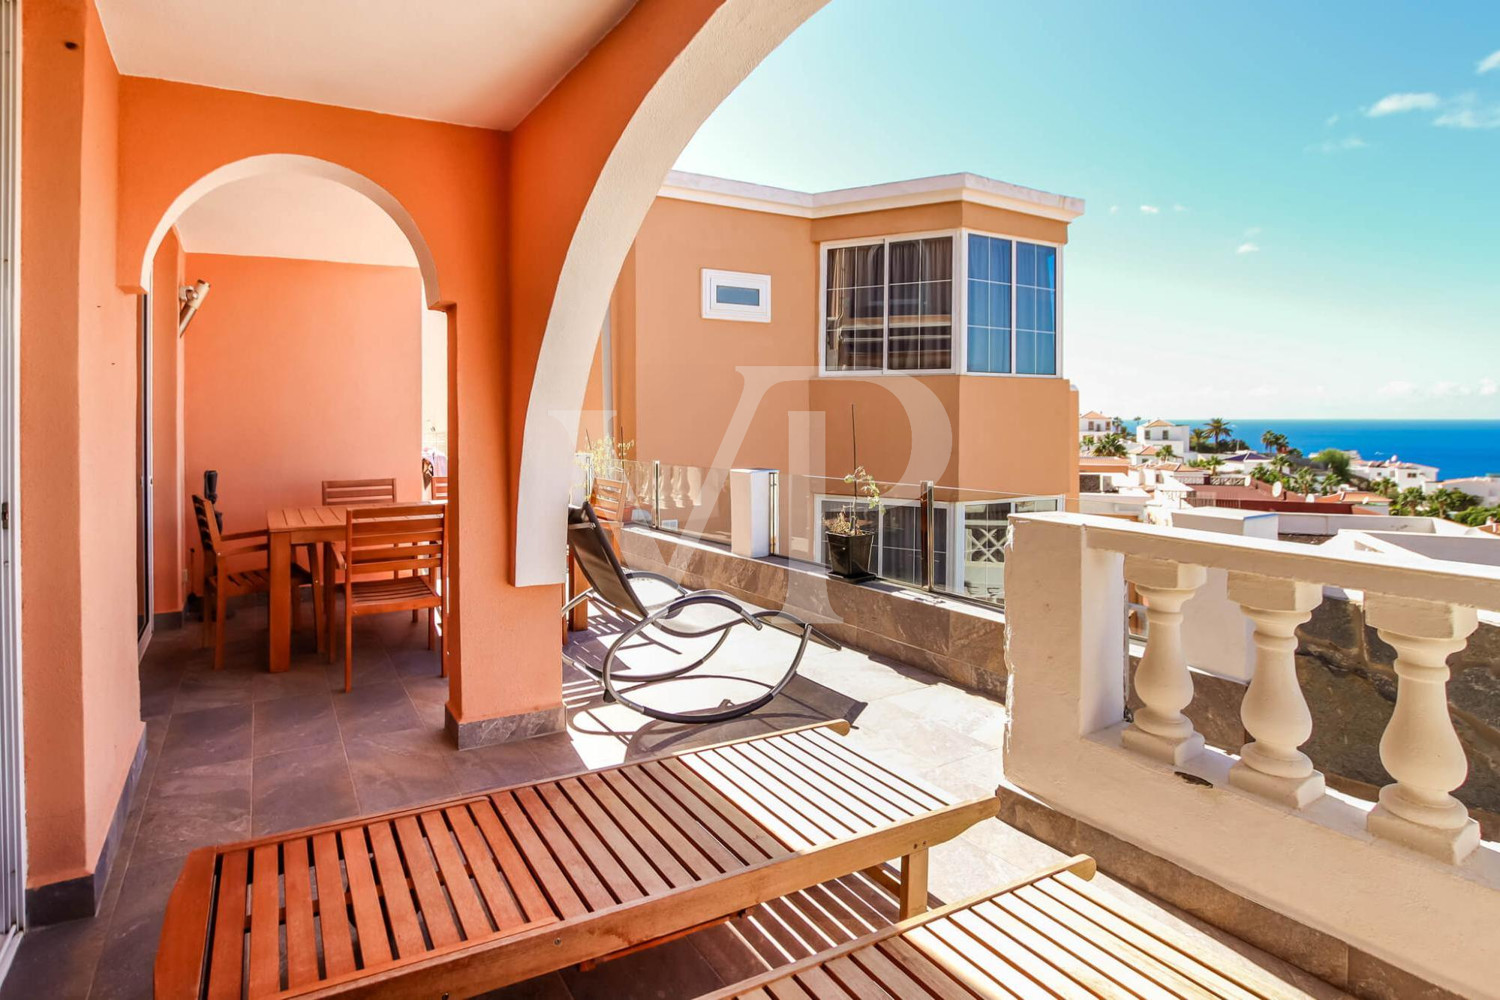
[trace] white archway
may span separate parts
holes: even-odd
[[[415,254],[429,308],[439,308],[443,301],[439,291],[437,268],[430,249],[412,216],[398,200],[383,188],[363,175],[339,164],[301,154],[265,154],[245,158],[219,167],[200,178],[177,196],[157,224],[147,244],[141,265],[140,288],[149,288],[152,264],[162,241],[186,210],[208,193],[224,185],[252,177],[274,174],[293,173],[335,181],[365,196],[390,216],[408,240]]]
[[[725,0],[651,88],[627,125],[601,171],[576,228],[559,276],[533,379],[524,432],[518,493],[515,581],[518,586],[558,584],[564,580],[564,518],[558,515],[574,473],[573,454],[588,376],[609,298],[623,262],[668,171],[706,118],[769,53],[828,0]]]

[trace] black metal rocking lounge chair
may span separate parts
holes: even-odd
[[[602,604],[632,623],[609,646],[601,666],[576,661],[602,680],[605,701],[616,701],[651,718],[674,723],[715,723],[739,717],[770,703],[796,675],[810,641],[837,651],[839,644],[803,620],[783,610],[758,610],[730,595],[716,590],[689,591],[664,575],[623,568],[589,503],[569,509],[568,539],[571,553],[591,586],[564,605],[564,616],[585,599]],[[783,676],[753,700],[708,710],[678,713],[643,705],[625,693],[657,682],[678,678],[705,665],[720,651],[733,628],[745,624],[759,631],[767,624],[799,639],[796,652]],[[717,638],[707,653],[689,663],[650,673],[631,672],[618,676],[617,653],[639,634],[652,627],[679,639]],[[647,579],[670,587],[676,594],[665,602],[649,603],[640,598],[632,582]]]

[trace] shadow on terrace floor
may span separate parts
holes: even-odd
[[[215,673],[196,626],[157,635],[139,669],[149,753],[98,917],[29,931],[0,1000],[147,998],[164,903],[186,855],[193,848],[437,799],[839,716],[855,723],[850,737],[872,756],[957,794],[986,794],[1000,779],[1005,707],[942,682],[930,675],[853,651],[810,650],[799,676],[772,704],[746,718],[714,726],[688,727],[655,722],[601,699],[601,687],[585,670],[562,665],[569,731],[520,743],[457,752],[441,732],[447,685],[426,645],[426,627],[398,614],[358,620],[354,691],[342,692],[342,663],[330,666],[312,651],[305,631],[286,674],[266,673],[265,608],[243,607],[231,623],[226,669]],[[491,994],[509,1000],[685,1000],[773,965],[781,965],[889,922],[895,910],[888,892],[856,875],[756,908],[737,920],[596,968],[552,974]],[[938,898],[957,899],[1024,874],[1061,855],[996,820],[933,851],[931,889]],[[665,685],[651,696],[679,706],[742,695],[746,677],[776,676],[793,648],[785,634],[753,634],[743,628],[719,656],[729,667],[722,691],[696,683]],[[619,623],[596,617],[594,631],[576,635],[567,655],[598,664]],[[640,669],[663,650],[639,643],[623,659]],[[1147,909],[1181,928],[1192,926],[1150,904]]]

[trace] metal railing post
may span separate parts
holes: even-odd
[[[929,592],[935,590],[936,580],[936,523],[933,498],[934,486],[933,481],[921,481],[922,503],[923,571],[923,586]]]
[[[653,529],[661,530],[660,508],[661,504],[661,464],[659,460],[653,460],[653,504],[652,509]]]
[[[779,470],[770,470],[769,479],[769,547],[771,555],[777,555],[779,546],[778,530],[779,524]]]

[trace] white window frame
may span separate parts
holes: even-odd
[[[961,312],[963,319],[960,349],[955,356],[961,356],[960,373],[980,377],[1049,379],[1064,378],[1063,364],[1064,350],[1064,272],[1065,243],[986,230],[964,227],[959,230],[963,251],[959,258],[960,268],[955,270],[955,281],[962,280],[961,306],[955,306],[955,313]],[[969,371],[967,352],[968,270],[967,242],[970,235],[1006,240],[1012,243],[1010,288],[1011,292],[1010,356],[1012,369],[1016,361],[1016,321],[1018,308],[1016,291],[1017,259],[1014,244],[1021,242],[1054,248],[1057,255],[1057,266],[1054,308],[1055,344],[1055,374]]]
[[[765,323],[771,322],[771,275],[704,268],[701,271],[702,309],[702,319]],[[759,290],[761,301],[759,305],[751,306],[717,302],[716,290],[721,285]]]
[[[959,266],[962,259],[960,229],[889,234],[820,242],[818,246],[819,293],[817,336],[817,358],[820,377],[844,377],[865,378],[881,376],[918,376],[962,373],[960,358],[962,346],[956,339],[960,315],[965,312],[963,300],[966,286],[958,287]],[[889,304],[889,243],[951,236],[954,258],[950,269],[955,287],[952,294],[952,328],[950,350],[951,366],[939,369],[891,369],[888,365],[890,323]],[[831,369],[827,367],[826,344],[827,300],[827,250],[846,247],[867,246],[880,244],[886,247],[883,257],[884,286],[886,291],[883,333],[882,366],[877,369]]]
[[[1040,379],[1064,379],[1064,319],[1065,243],[969,227],[954,229],[891,234],[825,241],[818,243],[819,297],[816,342],[819,377],[872,377],[896,375],[928,375],[957,374],[984,377]],[[968,273],[967,245],[970,234],[1011,241],[1011,367],[1015,368],[1017,301],[1016,291],[1017,258],[1014,243],[1024,242],[1053,248],[1058,253],[1054,307],[1055,373],[981,372],[969,370],[967,353]],[[890,323],[888,291],[889,287],[889,243],[943,236],[953,236],[952,303],[953,327],[951,356],[954,365],[946,369],[894,370],[888,367],[888,350]],[[884,257],[884,281],[887,290],[882,367],[877,369],[829,369],[826,356],[827,250],[845,247],[874,245],[878,243],[887,247]]]

